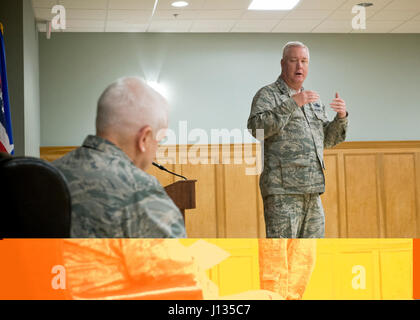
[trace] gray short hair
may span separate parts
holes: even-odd
[[[117,80],[107,87],[101,95],[97,103],[96,130],[97,134],[102,134],[110,130],[119,131],[130,130],[133,126],[138,129],[147,125],[151,127],[155,134],[161,129],[167,126],[168,116],[168,106],[166,101],[162,96],[149,86],[140,77],[125,77]]]
[[[309,49],[306,45],[301,42],[297,41],[293,41],[286,43],[286,44],[283,48],[283,59],[287,56],[287,52],[290,48],[295,47],[301,47],[306,48],[306,49],[308,53],[308,60],[309,58]]]

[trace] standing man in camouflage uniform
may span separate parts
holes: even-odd
[[[121,238],[153,238],[182,237],[186,236],[182,214],[167,194],[156,178],[144,172],[154,159],[158,145],[158,141],[162,139],[168,124],[167,102],[160,95],[138,78],[132,77],[118,80],[105,89],[98,101],[96,123],[96,135],[89,135],[80,147],[52,163],[67,177],[72,199],[71,236],[81,238]]]
[[[253,99],[251,111],[248,121],[248,127],[256,138],[256,129],[264,129],[264,169],[260,178],[260,186],[264,204],[264,212],[267,238],[324,238],[325,220],[320,196],[325,190],[325,185],[323,153],[324,148],[330,148],[344,141],[348,123],[346,105],[337,93],[330,106],[337,114],[332,122],[327,119],[324,105],[316,92],[305,90],[302,86],[308,72],[309,58],[309,49],[303,44],[299,42],[289,42],[284,48],[281,62],[282,72],[277,81],[260,89]]]

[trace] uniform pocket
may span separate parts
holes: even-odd
[[[281,171],[283,186],[286,187],[304,187],[312,185],[312,178],[311,167],[309,158],[298,158],[293,160],[281,160]]]
[[[324,125],[327,125],[328,121],[328,119],[322,110],[314,110],[311,125],[311,127],[316,146],[318,150],[322,150],[323,149],[324,137]]]
[[[323,122],[328,121],[328,119],[325,114],[322,110],[314,110],[315,119],[318,120],[319,120]]]

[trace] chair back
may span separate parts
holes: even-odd
[[[65,177],[58,169],[42,159],[30,157],[12,157],[4,153],[0,153],[0,199],[1,203],[0,216],[0,238],[70,238],[71,206],[71,198]]]

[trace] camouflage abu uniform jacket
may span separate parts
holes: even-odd
[[[110,142],[97,136],[90,135],[85,140],[82,146],[52,163],[66,176],[72,198],[71,237],[86,238],[149,238],[186,237],[182,214],[167,194],[156,178],[137,168],[123,151]]]
[[[251,111],[248,121],[248,129],[252,130],[253,137],[257,137],[255,129],[264,129],[264,168],[260,178],[260,186],[263,197],[275,194],[294,194],[321,193],[325,192],[325,185],[323,153],[324,148],[330,148],[345,140],[348,121],[347,117],[342,119],[336,118],[332,121],[328,121],[325,111],[325,106],[320,102],[310,103],[301,108],[297,104],[292,98],[292,91],[279,76],[276,82],[262,88],[257,92],[253,100]]]

